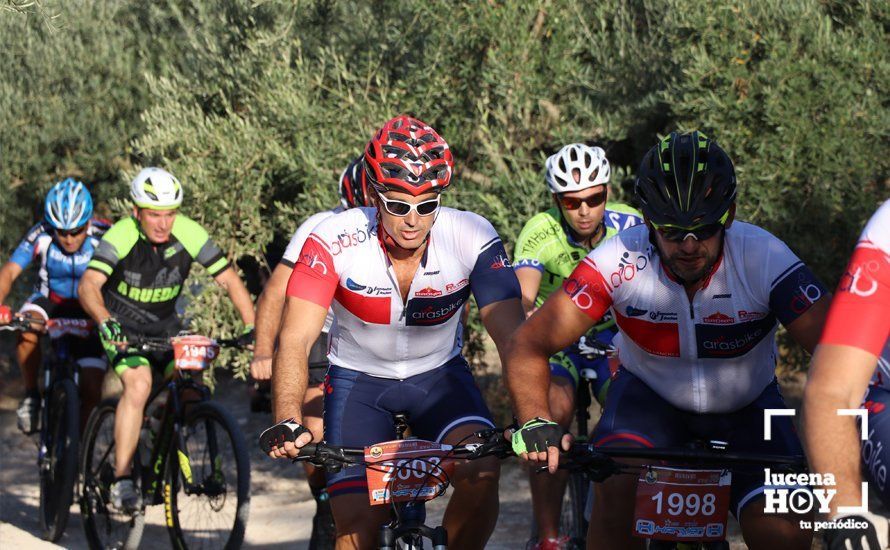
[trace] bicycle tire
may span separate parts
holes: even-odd
[[[109,504],[110,487],[114,479],[114,420],[118,399],[108,399],[99,404],[91,414],[84,432],[80,465],[80,505],[85,536],[91,549],[98,550],[112,548],[137,549],[143,534],[145,518],[143,511],[129,517],[114,513]],[[134,472],[134,479],[139,479],[138,472]]]
[[[585,512],[590,486],[590,482],[582,472],[571,472],[563,497],[560,519],[559,533],[569,538],[569,548],[576,549],[586,548],[586,540],[588,523],[585,517]]]
[[[249,511],[250,489],[250,463],[249,454],[240,430],[230,414],[216,402],[206,401],[194,405],[188,413],[182,427],[188,459],[187,463],[177,448],[168,462],[164,491],[165,512],[168,519],[168,529],[173,547],[177,549],[193,548],[239,548],[243,542]],[[231,510],[219,523],[224,526],[214,531],[206,529],[194,529],[193,523],[204,521],[217,515],[225,507]],[[213,495],[187,495],[184,490],[182,476],[192,476],[195,485],[201,485]],[[207,448],[203,450],[198,434],[204,432]],[[234,488],[235,506],[227,506],[230,494]],[[220,442],[221,438],[227,438],[228,442]],[[233,473],[235,477],[233,484],[230,478]],[[230,471],[228,477],[223,469]],[[224,540],[215,540],[215,535]],[[200,481],[195,474],[201,475]]]
[[[61,537],[66,527],[72,502],[78,465],[79,448],[80,400],[77,386],[71,379],[62,379],[53,385],[44,412],[46,428],[40,445],[44,450],[38,464],[40,482],[39,515],[44,537],[47,541],[55,542]]]

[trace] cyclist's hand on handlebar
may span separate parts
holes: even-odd
[[[5,305],[0,304],[0,324],[9,324],[12,319],[12,309]]]
[[[254,324],[245,325],[244,329],[241,335],[237,337],[236,342],[239,347],[250,349],[252,350],[256,339],[256,330]]]
[[[878,529],[883,529],[885,534],[887,530],[887,522],[885,518],[866,513],[866,515],[859,515],[839,516],[832,519],[838,527],[824,530],[823,534],[826,550],[877,550],[885,547],[881,539],[887,540],[887,536],[880,537]],[[866,528],[860,528],[863,524]]]
[[[267,429],[260,435],[259,444],[262,451],[272,458],[296,458],[299,454],[299,449],[312,441],[312,433],[295,419],[291,418],[282,421]]]
[[[255,380],[270,380],[272,372],[272,356],[257,356],[255,355],[251,361],[250,366],[250,375]]]
[[[573,439],[571,435],[566,433],[559,424],[543,418],[537,417],[528,421],[512,434],[511,439],[512,448],[516,455],[525,460],[536,462],[547,462],[547,466],[550,473],[554,473],[558,467],[560,447],[565,451],[569,451]]]
[[[100,324],[98,330],[101,343],[106,352],[110,361],[113,362],[118,353],[126,347],[127,341],[126,337],[123,333],[122,325],[115,318],[109,318]]]

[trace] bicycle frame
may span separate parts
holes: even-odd
[[[171,455],[171,444],[176,450],[183,489],[188,494],[198,493],[203,488],[193,483],[189,459],[182,430],[185,411],[181,396],[187,391],[196,391],[200,396],[199,402],[210,399],[210,392],[208,388],[198,383],[187,373],[179,372],[170,379],[151,392],[148,403],[152,402],[164,392],[169,394],[164,406],[159,433],[155,436],[150,455],[149,467],[142,475],[142,489],[146,502],[159,503],[164,498],[170,498],[168,493],[161,494],[161,488],[166,485],[162,483]],[[216,454],[215,440],[211,437],[211,452]],[[138,452],[135,458],[139,460]]]

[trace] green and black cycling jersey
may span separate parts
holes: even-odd
[[[515,246],[513,264],[515,269],[534,268],[543,274],[534,306],[539,308],[551,293],[562,286],[563,282],[587,254],[589,250],[571,237],[571,231],[556,206],[536,215],[527,222],[521,231]],[[621,203],[608,202],[604,212],[603,221],[606,231],[600,243],[624,229],[642,223],[642,216],[636,209]],[[601,331],[614,325],[614,323],[609,315],[596,328]]]
[[[175,306],[193,262],[198,262],[206,268],[211,276],[216,276],[231,265],[222,251],[210,238],[207,232],[200,224],[181,214],[177,214],[168,243],[152,244],[143,233],[137,220],[131,217],[120,220],[106,232],[87,267],[98,271],[109,277],[102,290],[107,308],[125,328],[144,334],[153,335],[165,332],[164,327],[178,324]]]

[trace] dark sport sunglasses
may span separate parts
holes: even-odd
[[[558,200],[563,207],[568,210],[575,210],[580,208],[582,203],[586,204],[589,208],[594,208],[599,206],[606,202],[607,197],[607,193],[604,188],[602,192],[586,197],[581,198],[577,197],[570,197],[563,195],[558,195]]]
[[[378,197],[382,203],[384,208],[389,214],[400,217],[406,217],[413,209],[420,216],[424,217],[431,215],[437,211],[440,205],[440,197],[414,204],[399,200],[388,199],[378,192]]]
[[[709,239],[723,229],[728,218],[729,212],[723,215],[719,221],[713,223],[700,225],[687,228],[666,224],[660,225],[650,221],[652,227],[667,241],[678,243],[685,241],[690,236],[699,241]]]
[[[74,229],[68,230],[55,229],[55,234],[61,237],[77,236],[83,233],[87,229],[87,225],[85,224],[80,227]]]

